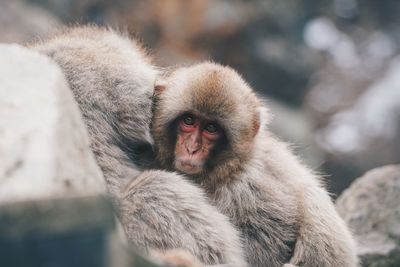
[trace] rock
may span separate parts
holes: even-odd
[[[338,211],[348,224],[353,231],[359,243],[359,253],[364,267],[391,267],[400,266],[400,165],[390,165],[384,167],[378,168],[368,172],[363,176],[359,178],[341,195],[337,201],[337,207]]]
[[[46,199],[67,196],[91,196],[105,193],[105,185],[101,172],[96,163],[89,147],[89,139],[78,108],[61,71],[58,66],[46,57],[16,45],[0,45],[0,180],[0,203]]]
[[[90,149],[88,136],[79,111],[60,68],[48,58],[21,46],[2,44],[0,50],[0,127],[0,266],[107,266],[108,257],[113,257],[109,253],[109,237],[114,228],[114,216],[111,205],[105,197],[105,186],[103,178]]]

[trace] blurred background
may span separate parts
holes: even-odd
[[[24,43],[53,34],[64,26],[86,23],[107,25],[128,31],[142,41],[151,50],[157,64],[165,67],[196,62],[210,59],[237,69],[259,94],[267,98],[274,117],[271,129],[284,140],[294,144],[293,149],[309,164],[326,175],[329,190],[337,196],[356,178],[366,171],[375,167],[400,162],[400,58],[399,54],[400,36],[400,1],[392,0],[377,1],[371,0],[306,0],[302,1],[284,0],[275,1],[269,0],[163,0],[110,0],[0,0],[0,42],[13,43]]]

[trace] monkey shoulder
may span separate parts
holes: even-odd
[[[305,164],[302,161],[294,152],[291,146],[287,143],[274,136],[270,135],[260,141],[256,141],[256,146],[261,148],[256,150],[256,154],[254,155],[253,160],[260,168],[263,174],[262,176],[269,180],[271,179],[281,183],[290,188],[294,186],[293,190],[300,187],[301,189],[312,188],[325,188],[322,177]]]
[[[52,38],[39,42],[29,47],[49,56],[59,65],[64,73],[83,114],[86,123],[95,136],[102,135],[110,135],[108,142],[116,142],[122,146],[127,147],[138,140],[143,140],[147,143],[152,143],[149,127],[151,120],[152,95],[154,83],[158,72],[155,67],[150,64],[150,60],[137,42],[115,31],[105,28],[90,26],[82,26],[68,29]],[[139,145],[139,150],[144,147]]]
[[[85,88],[79,87],[79,89],[94,92],[103,91],[118,90],[122,82],[136,89],[130,92],[134,95],[148,89],[140,85],[150,80],[151,84],[151,93],[155,78],[158,73],[155,67],[150,64],[150,60],[137,41],[110,29],[91,26],[83,26],[68,29],[49,39],[31,45],[30,47],[51,57],[60,65],[70,81],[78,84],[83,83],[87,86]],[[120,88],[123,91],[128,89]],[[92,98],[97,95],[91,95]]]

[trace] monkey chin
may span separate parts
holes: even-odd
[[[202,171],[203,167],[203,164],[195,163],[191,161],[176,159],[174,165],[175,165],[175,169],[185,174],[198,174]]]

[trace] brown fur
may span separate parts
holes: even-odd
[[[178,69],[167,78],[162,93],[158,94],[152,128],[156,146],[157,159],[161,167],[172,170],[174,153],[174,120],[182,113],[194,111],[219,122],[225,132],[226,143],[216,149],[202,173],[188,176],[203,187],[212,201],[241,231],[248,259],[251,266],[259,267],[264,266],[279,267],[285,264],[300,266],[353,267],[358,265],[354,242],[344,222],[337,214],[329,196],[321,182],[321,178],[314,174],[293,155],[284,143],[280,142],[267,131],[268,115],[267,110],[253,91],[234,70],[212,63],[203,63],[191,67]]]

